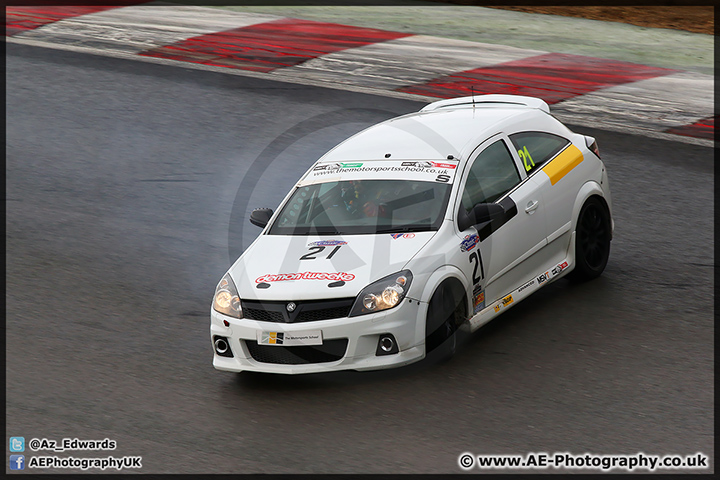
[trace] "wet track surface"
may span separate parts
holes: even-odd
[[[236,254],[260,232],[250,224],[230,224],[255,207],[275,207],[314,159],[351,134],[378,121],[421,108],[421,103],[116,59],[7,44],[7,275],[7,433],[27,438],[115,439],[119,445],[112,455],[142,455],[144,473],[417,473],[461,472],[456,462],[461,452],[507,454],[535,452],[686,454],[702,452],[713,458],[713,149],[608,132],[575,129],[596,136],[610,175],[616,226],[609,265],[601,278],[580,286],[561,280],[540,291],[476,333],[451,361],[438,365],[422,363],[387,372],[324,374],[294,377],[214,371],[209,336],[209,309],[214,287]],[[75,452],[75,456],[105,456],[109,452]]]

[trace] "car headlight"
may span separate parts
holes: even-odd
[[[216,289],[213,302],[213,308],[218,312],[230,316],[238,318],[243,318],[242,312],[241,303],[237,290],[232,279],[228,273],[226,273],[217,286]]]
[[[408,270],[404,270],[383,278],[373,283],[361,291],[357,297],[349,315],[350,317],[373,313],[392,308],[401,303],[405,296],[410,286],[412,279],[412,273]]]

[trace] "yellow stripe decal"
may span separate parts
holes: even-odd
[[[578,148],[571,144],[569,147],[562,152],[545,166],[541,169],[549,176],[552,185],[554,185],[578,165],[582,162],[584,158],[581,152]]]

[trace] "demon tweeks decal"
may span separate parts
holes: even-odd
[[[320,272],[304,272],[302,273],[270,274],[268,274],[258,277],[255,281],[255,283],[271,282],[294,280],[311,280],[352,281],[355,277],[355,275],[343,272],[332,273]]]

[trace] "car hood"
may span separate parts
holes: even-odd
[[[416,233],[367,235],[323,236],[293,236],[261,235],[230,269],[230,274],[236,285],[241,298],[251,300],[297,300],[354,297],[368,284],[402,269],[437,232],[418,232]]]

